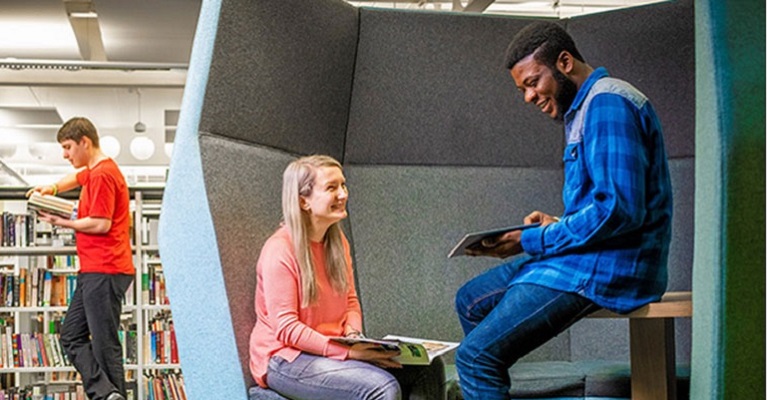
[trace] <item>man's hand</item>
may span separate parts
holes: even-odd
[[[54,214],[48,213],[44,211],[41,210],[37,212],[37,216],[40,221],[46,222],[52,225],[61,226],[62,226],[61,220],[66,220]]]
[[[37,186],[28,190],[24,196],[29,197],[33,194],[31,193],[37,192],[41,194],[42,195],[50,194],[51,195],[56,195],[57,193],[57,189],[55,185],[40,185],[42,186]]]
[[[473,256],[485,256],[499,258],[503,259],[523,252],[524,250],[521,244],[521,239],[522,231],[516,230],[495,237],[485,239],[475,246],[466,249],[466,255]],[[542,227],[554,223],[559,222],[559,218],[539,211],[534,211],[524,218],[523,223],[526,224],[540,223]]]
[[[523,250],[521,244],[521,231],[515,230],[496,237],[483,239],[478,245],[466,249],[466,254],[470,256],[485,256],[499,258],[506,258],[521,253]]]

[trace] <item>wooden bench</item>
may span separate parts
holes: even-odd
[[[659,302],[649,304],[631,313],[623,315],[611,312],[603,309],[593,313],[587,318],[629,318],[630,338],[631,392],[632,400],[676,400],[676,372],[674,318],[685,317],[692,317],[692,292],[670,292],[665,294]]]

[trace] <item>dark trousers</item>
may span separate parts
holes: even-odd
[[[103,400],[111,393],[116,391],[125,395],[125,378],[122,360],[122,350],[118,334],[122,304],[125,292],[133,280],[133,275],[116,275],[93,273],[81,273],[77,279],[77,285],[61,329],[61,343],[68,358],[82,376],[83,384],[86,393],[91,400]]]

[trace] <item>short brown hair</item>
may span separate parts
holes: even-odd
[[[72,140],[78,143],[82,140],[83,137],[88,137],[95,148],[99,148],[99,138],[97,130],[91,121],[83,117],[73,117],[63,124],[61,128],[58,130],[57,137],[57,141],[60,143],[66,140]]]

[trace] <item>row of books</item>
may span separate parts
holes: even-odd
[[[13,387],[0,389],[0,400],[87,400],[82,384],[70,384],[68,385],[33,385],[22,387]]]
[[[7,247],[50,246],[55,244],[73,246],[75,242],[74,229],[59,227],[54,227],[48,223],[38,220],[34,213],[20,214],[4,211],[0,219],[0,246]]]
[[[165,279],[162,269],[162,265],[157,261],[150,260],[145,262],[145,266],[142,272],[142,289],[143,303],[153,305],[169,305],[169,300],[166,293]]]
[[[137,338],[136,324],[130,324],[127,330],[123,325],[118,332],[119,337],[122,348],[122,354],[123,364],[137,364]]]
[[[36,218],[30,214],[15,214],[5,211],[0,219],[0,245],[4,247],[25,247],[35,243],[35,222]]]
[[[163,373],[148,377],[144,382],[145,388],[146,400],[186,400],[187,398],[184,387],[184,383],[182,375],[179,373]]]
[[[57,383],[29,385],[22,387],[0,386],[0,400],[87,400],[82,383],[71,383]],[[182,373],[177,371],[165,372],[150,374],[143,379],[144,391],[143,400],[187,400]],[[127,380],[126,385],[126,400],[137,400],[136,380]]]
[[[146,364],[179,364],[178,348],[172,320],[169,313],[159,313],[149,323],[149,332],[146,334],[144,342],[144,352],[145,358],[144,360]]]
[[[29,268],[20,268],[18,275],[0,275],[0,288],[2,295],[2,305],[6,307],[36,307],[59,306],[68,306],[76,288],[77,278],[75,274],[54,274],[52,269],[33,267]]]
[[[0,368],[20,368],[51,367],[70,366],[70,363],[63,351],[58,334],[54,333],[13,333],[11,326],[6,326],[4,332],[0,333]]]

